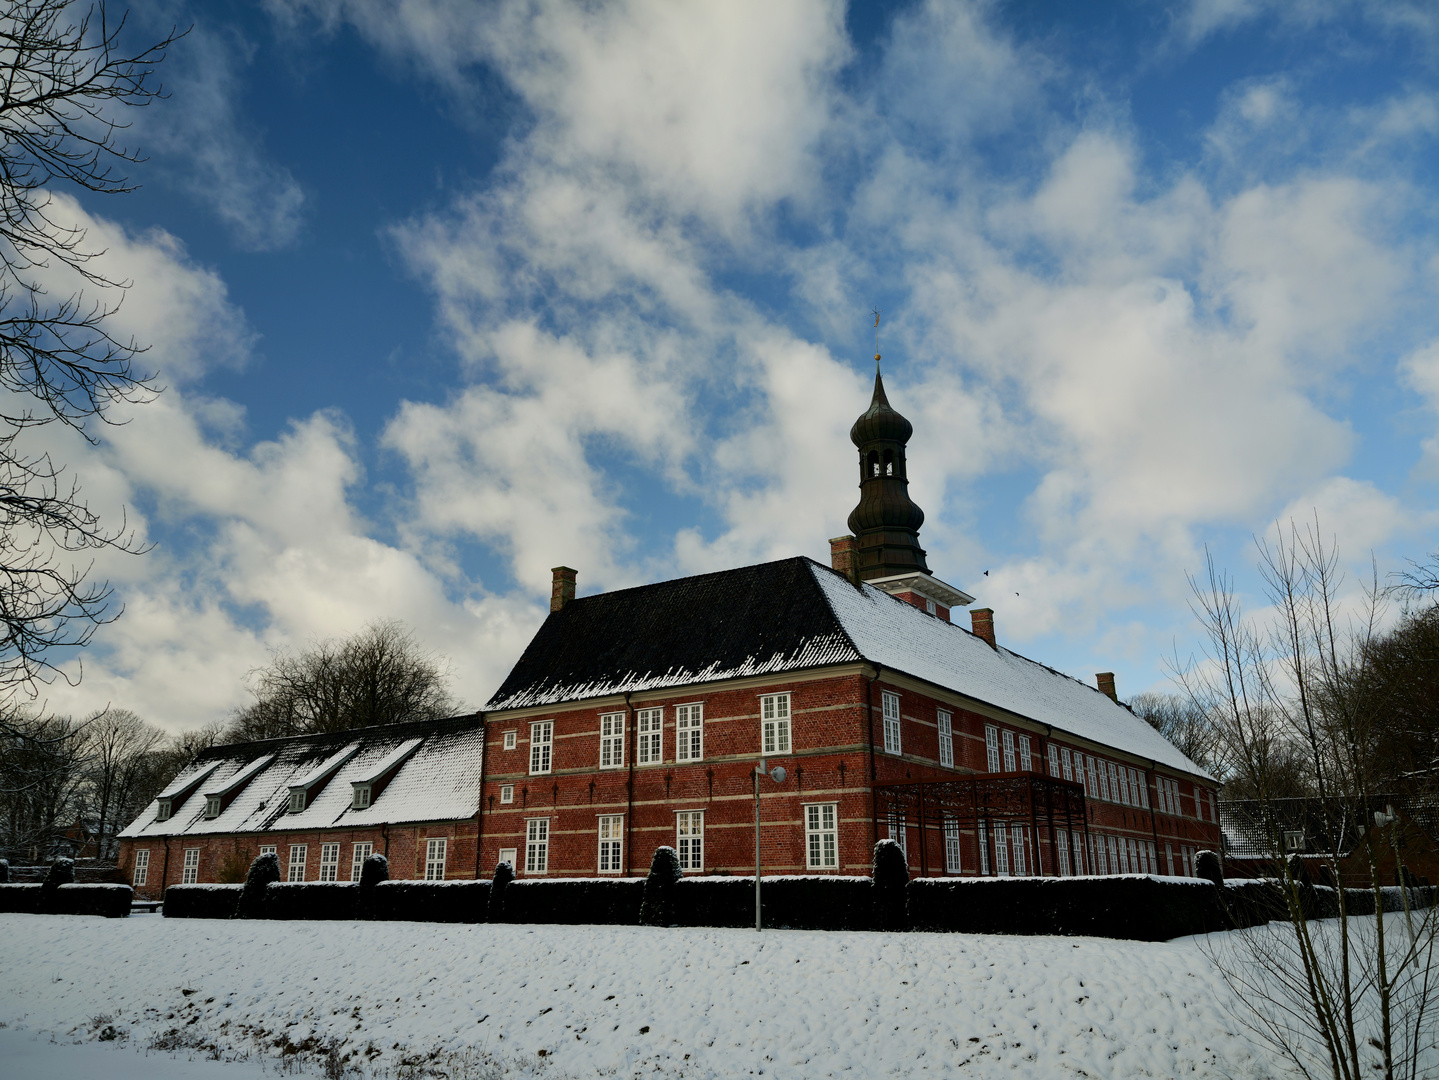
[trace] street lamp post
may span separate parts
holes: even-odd
[[[762,933],[760,817],[760,777],[766,775],[776,784],[783,784],[787,773],[781,765],[766,772],[766,761],[762,758],[753,772],[754,782],[755,850],[755,930]]]

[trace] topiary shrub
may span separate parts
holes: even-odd
[[[907,860],[904,851],[897,842],[891,839],[884,839],[876,843],[873,854],[872,873],[872,908],[875,928],[881,930],[903,930],[907,928],[906,889],[908,882]]]
[[[675,923],[675,886],[683,877],[676,851],[670,846],[660,846],[655,851],[644,887],[639,919],[641,925],[670,926]]]
[[[60,886],[73,884],[75,879],[74,860],[67,857],[58,857],[50,864],[45,878],[42,883],[40,906],[40,911],[58,913],[58,890]]]
[[[1221,861],[1217,853],[1211,850],[1202,850],[1196,853],[1194,865],[1196,876],[1210,881],[1217,886],[1223,886],[1224,878]]]
[[[245,919],[259,919],[265,917],[264,904],[265,891],[270,884],[281,880],[278,855],[272,852],[260,855],[252,862],[235,909],[234,918]]]
[[[514,870],[509,862],[504,861],[497,863],[487,899],[486,920],[492,923],[499,923],[507,921],[508,887],[515,877]]]
[[[370,854],[362,864],[359,884],[361,888],[369,888],[389,879],[388,862],[386,856],[379,854]]]
[[[0,884],[8,884],[10,880],[10,869],[8,860],[0,858]]]

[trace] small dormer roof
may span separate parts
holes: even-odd
[[[274,760],[275,754],[267,754],[253,760],[227,779],[208,786],[204,793],[205,797],[225,797],[233,794],[239,790]]]

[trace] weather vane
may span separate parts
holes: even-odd
[[[881,315],[880,309],[872,309],[875,319],[875,333],[876,349],[875,358],[878,372],[879,361],[880,363],[879,338],[878,331]]]

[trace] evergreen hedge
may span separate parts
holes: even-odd
[[[109,884],[66,884],[65,885],[27,884],[0,884],[0,913],[60,914],[65,915],[89,915],[116,918],[129,916],[133,892],[129,886]]]
[[[37,883],[27,883],[23,884],[0,884],[0,913],[37,913],[40,909],[41,892],[42,886]]]
[[[688,877],[676,882],[673,889],[673,921],[670,925],[688,927],[726,927],[737,928],[754,927],[754,877]]]
[[[504,861],[497,863],[491,884],[491,888],[486,898],[486,921],[493,923],[501,923],[507,921],[506,909],[509,887],[513,882],[515,877],[513,868],[509,862]]]
[[[907,899],[908,867],[906,855],[898,843],[890,838],[876,842],[873,852],[872,871],[872,916],[874,929],[896,931],[908,928]]]
[[[281,877],[277,853],[270,852],[259,855],[252,861],[233,913],[233,918],[264,918],[264,907],[265,893],[269,884],[279,882]]]
[[[245,887],[241,884],[195,884],[167,886],[164,893],[162,913],[165,918],[193,918],[228,919],[235,916],[240,893]]]
[[[351,882],[274,882],[267,887],[264,894],[263,918],[274,920],[352,920],[358,918],[359,885]]]
[[[644,882],[643,897],[639,913],[639,922],[644,925],[670,926],[675,924],[675,886],[683,877],[677,853],[671,846],[660,846],[655,850],[647,877]]]
[[[367,917],[372,919],[444,923],[476,923],[484,921],[491,882],[480,880],[441,881],[408,881],[386,880],[374,886]]]
[[[640,923],[641,907],[647,885],[645,879],[609,879],[518,880],[506,886],[506,910],[511,913],[508,921],[545,924],[634,925]]]

